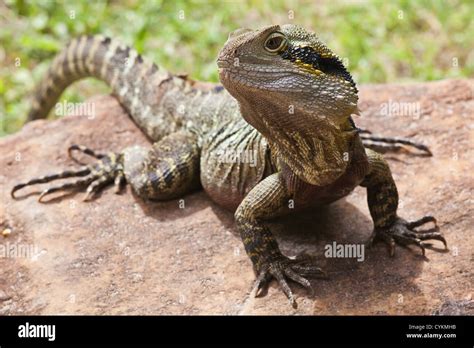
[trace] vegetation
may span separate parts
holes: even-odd
[[[473,37],[474,33],[474,2],[470,0],[370,1],[225,1],[211,0],[189,1],[180,0],[72,1],[43,1],[7,0],[0,7],[0,136],[17,131],[23,123],[29,107],[28,95],[45,72],[55,54],[73,37],[85,33],[99,33],[118,38],[173,72],[187,72],[195,79],[217,81],[215,58],[218,51],[225,41],[229,32],[243,26],[254,28],[273,23],[296,23],[312,29],[336,52],[344,58],[358,83],[379,83],[412,80],[421,81],[472,76],[474,71]],[[68,89],[63,97],[70,101],[79,101],[94,94],[107,92],[107,88],[99,82],[83,81]]]

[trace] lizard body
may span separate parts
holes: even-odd
[[[367,187],[369,209],[374,223],[373,238],[378,238],[390,244],[392,254],[395,243],[417,245],[424,251],[423,240],[437,239],[447,244],[440,232],[420,233],[413,228],[435,219],[429,216],[413,222],[408,222],[397,216],[398,193],[387,164],[381,155],[369,148],[398,148],[401,144],[410,145],[429,153],[426,147],[406,140],[364,136],[350,116],[358,111],[356,85],[338,57],[319,41],[315,34],[293,25],[268,26],[259,30],[240,29],[232,33],[218,56],[219,75],[223,86],[205,88],[187,78],[171,74],[143,58],[134,50],[108,38],[97,36],[84,36],[75,40],[56,57],[46,77],[36,91],[29,119],[44,118],[65,88],[77,79],[92,76],[105,81],[138,126],[154,142],[151,148],[132,146],[117,153],[99,154],[82,146],[72,145],[69,152],[79,150],[98,159],[95,164],[39,178],[14,186],[12,196],[23,187],[66,177],[82,177],[77,181],[46,189],[40,196],[40,200],[54,191],[87,187],[86,200],[108,183],[114,182],[118,190],[125,180],[141,198],[163,200],[179,197],[201,186],[220,205],[235,212],[236,224],[257,276],[256,285],[259,289],[275,277],[291,302],[295,303],[287,278],[311,288],[307,277],[324,275],[322,271],[308,259],[289,259],[280,252],[277,242],[265,222],[273,217],[332,202],[345,196],[359,185]]]

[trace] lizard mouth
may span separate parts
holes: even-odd
[[[217,65],[220,71],[220,69],[223,69],[228,68],[232,65],[225,59],[217,59]]]
[[[227,81],[232,79],[236,72],[235,67],[229,60],[225,59],[217,59],[218,72],[220,81],[225,80]]]
[[[220,78],[221,82],[230,80],[231,78],[231,70],[227,63],[224,65],[223,63],[222,65],[218,64],[219,67],[218,68],[219,80]]]

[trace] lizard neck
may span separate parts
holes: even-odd
[[[357,131],[350,119],[350,111],[339,117],[319,115],[303,103],[274,102],[270,103],[260,100],[252,100],[252,98],[241,99],[240,106],[243,118],[260,132],[267,140],[273,154],[282,162],[286,172],[291,171],[300,179],[312,185],[321,186],[327,185],[335,181],[345,172],[351,157],[351,144],[357,135]]]

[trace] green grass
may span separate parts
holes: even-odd
[[[29,94],[46,70],[55,54],[73,37],[86,33],[99,33],[118,38],[173,72],[187,72],[195,79],[217,81],[215,58],[219,49],[226,40],[229,32],[243,26],[253,28],[275,23],[297,23],[313,30],[338,54],[349,62],[349,68],[358,83],[374,83],[435,80],[447,78],[472,76],[474,72],[473,38],[474,34],[474,2],[470,0],[410,1],[406,0],[378,1],[219,1],[210,0],[190,1],[129,0],[125,1],[7,1],[0,6],[0,136],[17,131],[23,123],[29,108]],[[108,90],[103,84],[90,80],[78,83],[67,90],[63,97],[71,101],[77,101]]]

